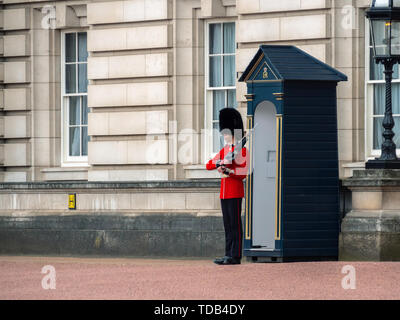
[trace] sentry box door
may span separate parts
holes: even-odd
[[[247,129],[251,132],[248,146],[251,168],[246,180],[244,247],[243,255],[255,260],[280,261],[303,259],[337,259],[338,253],[339,219],[339,194],[336,91],[338,82],[348,80],[345,75],[294,46],[282,45],[262,45],[238,81],[247,83]]]
[[[264,190],[264,193],[255,193],[253,199],[253,246],[272,250],[275,249],[275,227],[276,197],[277,159],[276,108],[274,104],[268,101],[263,101],[256,108],[254,116],[254,122],[255,126],[253,140],[254,159],[253,170],[254,175],[253,188],[257,190]]]

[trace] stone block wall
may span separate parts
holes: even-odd
[[[68,182],[0,183],[0,254],[106,255],[127,256],[211,257],[223,255],[225,242],[219,195],[219,180],[191,180],[193,181],[125,182],[106,183],[102,182]],[[76,193],[76,210],[68,209],[69,193]]]
[[[1,26],[1,38],[2,46],[0,68],[1,77],[0,88],[1,93],[0,120],[1,124],[0,137],[0,166],[3,170],[0,171],[0,181],[7,181],[15,179],[26,181],[28,173],[26,167],[30,165],[31,157],[31,113],[29,109],[30,98],[25,93],[29,91],[32,80],[31,40],[29,32],[31,25],[31,18],[29,8],[19,7],[17,8],[4,8],[1,12],[2,17]]]
[[[205,154],[205,142],[200,135],[205,126],[206,23],[236,21],[236,70],[238,79],[260,44],[293,44],[343,72],[349,77],[349,81],[338,85],[338,130],[341,177],[350,176],[353,170],[363,166],[365,158],[365,71],[365,23],[364,12],[370,1],[296,0],[275,1],[263,0],[159,0],[58,1],[50,5],[42,1],[3,0],[0,43],[0,154],[7,144],[25,144],[28,150],[26,161],[1,163],[0,181],[50,181],[63,180],[69,175],[71,179],[95,181],[114,178],[120,181],[124,176],[144,180],[166,180],[200,178],[217,178],[216,174],[204,170],[201,166],[210,155]],[[87,31],[88,56],[89,145],[88,162],[72,165],[62,160],[61,89],[61,32],[70,30]],[[160,140],[161,147],[155,163],[131,153],[147,154],[152,148],[151,140]],[[246,121],[245,84],[236,82],[239,109]],[[179,149],[189,142],[191,146],[190,162],[180,163]],[[197,133],[188,135],[188,139],[179,140],[175,134],[185,129],[193,129]],[[118,152],[122,155],[107,156],[102,150],[107,145],[111,153]],[[130,146],[140,147],[135,151],[131,151]],[[50,28],[44,28],[44,22],[49,24]]]
[[[91,138],[88,151],[88,161],[91,166],[88,176],[89,181],[103,180],[113,176],[118,179],[118,175],[112,171],[122,172],[127,176],[145,180],[151,175],[154,180],[165,180],[171,177],[171,172],[167,166],[170,162],[169,122],[173,117],[172,109],[173,97],[173,61],[172,50],[173,42],[172,1],[166,0],[111,1],[87,3],[88,37],[88,77],[90,81],[88,92],[88,105],[91,109],[89,116],[89,134]],[[158,150],[153,157],[152,150]],[[108,149],[107,156],[103,151]],[[150,134],[155,139],[149,139]]]

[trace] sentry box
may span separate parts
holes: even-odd
[[[248,128],[253,132],[248,143],[251,167],[246,183],[246,207],[244,229],[244,256],[253,261],[322,260],[338,260],[339,214],[338,134],[337,127],[337,103],[336,90],[338,81],[347,81],[347,77],[343,74],[294,46],[284,45],[262,45],[238,81],[247,83],[247,114]]]

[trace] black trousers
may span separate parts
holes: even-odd
[[[242,255],[242,249],[243,233],[241,215],[242,202],[242,198],[233,198],[231,199],[221,199],[221,207],[223,216],[223,220],[225,232],[225,255],[228,256],[241,259]]]

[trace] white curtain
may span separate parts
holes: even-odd
[[[223,33],[224,40],[224,54],[230,54],[235,53],[235,23],[224,23],[224,35]],[[223,60],[224,66],[224,86],[235,86],[235,56],[231,55],[232,56],[224,56],[224,62]]]
[[[79,33],[78,34],[78,61],[82,62],[87,61],[88,52],[87,51],[87,36],[86,32],[81,32]]]
[[[224,26],[224,53],[235,53],[235,24],[233,23],[225,23]]]
[[[80,156],[80,127],[71,127],[70,130],[70,156]]]
[[[213,93],[213,120],[219,120],[219,111],[224,108],[226,107],[225,102],[225,90],[214,90]]]
[[[386,89],[385,84],[374,84],[374,115],[384,115],[386,102]],[[392,110],[393,114],[400,114],[400,83],[392,83]]]
[[[380,149],[383,139],[382,135],[384,128],[382,127],[383,117],[385,110],[386,101],[385,98],[386,91],[385,84],[374,84],[374,115],[380,115],[380,117],[374,117],[374,125],[373,148],[376,149]],[[400,83],[392,83],[392,110],[393,114],[400,114]],[[394,116],[395,125],[393,129],[395,136],[393,141],[395,142],[398,149],[400,148],[400,116]]]
[[[69,99],[69,124],[75,127],[70,127],[69,130],[70,156],[80,156],[80,128],[75,126],[80,124],[80,114],[81,110],[80,105],[80,96],[70,96]]]
[[[384,74],[384,67],[381,63],[377,64],[376,65],[375,60],[373,57],[373,52],[371,48],[370,51],[370,80],[383,80],[385,79]],[[399,65],[395,64],[393,68],[393,79],[399,79]]]
[[[228,105],[226,106],[231,107],[232,107],[236,108],[237,106],[236,95],[236,90],[229,90],[227,91],[228,99]]]
[[[224,56],[224,86],[226,87],[231,86],[235,86],[235,61],[234,56]]]
[[[82,64],[78,64],[78,93],[87,92],[88,77],[87,76],[87,64],[85,63],[80,63]]]
[[[222,86],[221,75],[221,56],[214,56],[210,57],[209,77],[210,81],[209,86],[212,87],[220,87]]]
[[[213,113],[214,129],[218,129],[213,131],[213,150],[214,152],[218,152],[224,145],[224,141],[223,137],[219,132],[219,111],[227,106],[225,102],[226,100],[225,96],[226,92],[225,90],[214,90],[213,93]]]
[[[66,33],[65,36],[65,43],[66,41],[65,48],[65,62],[76,62],[76,34],[74,33]]]
[[[212,54],[217,54],[222,53],[221,50],[221,37],[222,35],[221,24],[210,24],[209,44],[209,53]]]
[[[87,156],[88,139],[88,135],[87,126],[82,126],[82,154],[83,156]]]

